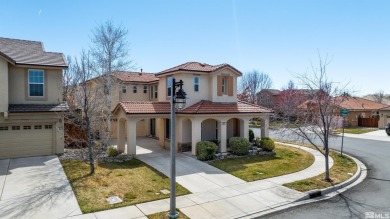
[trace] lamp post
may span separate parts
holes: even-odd
[[[170,147],[171,158],[170,187],[170,207],[169,218],[178,218],[178,214],[176,211],[176,166],[175,159],[176,153],[175,130],[175,109],[181,110],[185,107],[186,101],[186,94],[182,88],[183,84],[183,81],[176,82],[175,78],[172,78],[171,97],[171,113],[170,134],[170,138],[171,142]],[[179,88],[178,92],[176,92],[176,88]]]

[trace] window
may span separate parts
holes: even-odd
[[[170,139],[170,119],[165,119],[165,137],[166,139]]]
[[[8,126],[0,126],[0,131],[7,131],[8,130]]]
[[[146,87],[148,86],[144,86],[143,89],[143,93],[147,93],[148,88]]]
[[[133,93],[137,93],[137,86],[135,84],[133,87]]]
[[[154,94],[154,98],[157,98],[158,96],[157,84],[156,86],[155,84]]]
[[[126,85],[123,85],[122,88],[122,93],[126,93],[127,92],[127,88]]]
[[[107,85],[104,85],[104,94],[107,95],[109,94],[109,90]]]
[[[23,129],[26,130],[31,130],[31,126],[23,126]]]
[[[172,77],[167,77],[167,96],[171,96],[172,88]]]
[[[45,129],[52,129],[52,125],[45,125]]]
[[[194,91],[197,92],[199,91],[199,76],[195,76],[194,79]]]
[[[30,70],[32,69],[28,70],[28,92],[30,97],[43,97],[44,95],[44,71],[42,70]]]
[[[34,129],[42,129],[42,125],[36,125],[35,124]]]
[[[12,126],[12,130],[20,130],[20,126]]]
[[[151,92],[150,90],[150,99],[153,99],[154,91],[154,87],[152,84],[150,87]]]
[[[222,77],[222,94],[227,94],[228,82],[228,77]]]

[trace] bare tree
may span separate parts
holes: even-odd
[[[291,80],[289,80],[287,87],[287,89],[296,89],[295,83]]]
[[[68,94],[66,98],[69,110],[65,116],[65,128],[67,129],[65,137],[67,143],[71,143],[81,148],[86,145],[88,148],[87,159],[90,165],[90,174],[94,174],[94,148],[96,137],[96,131],[99,127],[99,115],[101,111],[101,95],[99,94],[99,90],[89,85],[88,81],[95,76],[93,64],[93,61],[89,52],[83,51],[81,54],[79,59],[76,59],[69,70],[72,76],[71,86],[69,86]]]
[[[105,134],[104,138],[107,145],[110,138],[112,97],[112,91],[113,83],[112,72],[115,71],[127,70],[131,68],[132,62],[129,57],[128,48],[128,44],[126,38],[129,32],[121,25],[116,26],[110,21],[106,21],[95,28],[92,32],[93,33],[92,40],[93,45],[91,49],[95,64],[96,69],[103,78],[105,86],[104,86],[106,102],[106,109],[103,111],[107,114],[104,119],[106,121]]]
[[[72,70],[72,60],[71,56],[67,56],[66,59],[67,59],[68,69],[67,69],[63,71],[62,84],[63,90],[62,88],[63,95],[63,99],[64,103],[67,99],[68,94],[69,96],[70,87],[73,81],[74,76]]]
[[[286,124],[286,128],[281,130],[284,134],[297,136],[300,139],[308,142],[316,148],[325,158],[325,181],[331,181],[329,169],[329,140],[331,136],[331,130],[339,118],[337,108],[345,97],[341,96],[346,92],[346,85],[344,86],[329,79],[327,75],[327,68],[330,62],[327,57],[323,60],[319,54],[319,62],[318,66],[314,66],[311,62],[311,72],[299,75],[297,77],[301,85],[310,92],[312,99],[305,102],[297,107],[287,107],[290,103],[286,102],[285,110],[290,110],[291,112],[286,115],[293,113],[297,115],[296,120],[292,120],[287,116],[282,117]]]
[[[267,89],[271,87],[272,85],[272,81],[268,74],[263,72],[259,72],[255,70],[254,71],[248,72],[243,74],[241,78],[239,87],[240,92],[238,93],[242,93],[245,91],[248,93],[249,97],[249,102],[252,103],[256,103],[256,94],[263,89]]]
[[[378,91],[372,95],[373,98],[375,102],[382,103],[385,97],[384,91],[382,90],[380,90]]]

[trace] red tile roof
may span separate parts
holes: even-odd
[[[225,67],[229,67],[241,75],[242,73],[238,70],[232,66],[228,64],[210,65],[205,63],[193,62],[189,62],[182,64],[168,69],[160,72],[155,75],[160,75],[173,72],[180,71],[186,71],[205,72],[213,72],[217,70]]]
[[[240,101],[236,103],[219,103],[203,100],[176,113],[180,114],[226,114],[249,113],[271,113],[274,112],[270,109],[252,104]],[[120,102],[114,110],[115,111],[120,107],[128,114],[170,114],[170,103],[168,102],[137,101],[127,101],[125,102]]]
[[[147,83],[152,82],[156,82],[159,80],[153,73],[137,72],[120,71],[116,71],[111,74],[120,80],[126,82],[143,82]]]
[[[48,66],[66,68],[67,64],[63,54],[62,53],[46,52],[42,42],[16,39],[4,38],[0,37],[0,56],[4,57],[13,64],[35,65],[40,66]]]
[[[353,110],[378,110],[382,108],[388,107],[388,105],[376,102],[362,98],[356,97],[339,97],[344,99],[337,105],[342,108]]]
[[[126,114],[169,114],[170,112],[170,102],[166,102],[148,101],[123,101],[118,104],[114,110],[115,112],[119,107],[123,109]]]
[[[207,100],[203,100],[199,102],[179,112],[179,113],[188,114],[223,114],[250,113],[271,113],[274,112],[270,109],[260,106],[241,101],[239,101],[236,103],[226,103],[212,102]]]

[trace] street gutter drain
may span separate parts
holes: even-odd
[[[321,190],[315,190],[308,193],[309,194],[309,198],[311,199],[321,196],[322,194]]]

